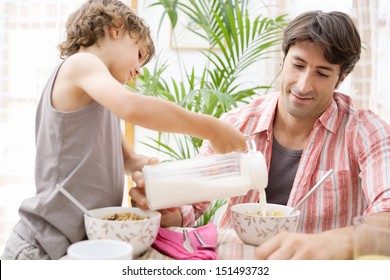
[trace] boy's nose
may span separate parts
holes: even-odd
[[[133,76],[139,76],[140,74],[140,68],[139,67],[135,67],[133,71]]]

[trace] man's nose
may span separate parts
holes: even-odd
[[[297,86],[299,90],[302,94],[305,94],[312,91],[313,89],[313,81],[311,76],[310,73],[306,72],[300,74]]]

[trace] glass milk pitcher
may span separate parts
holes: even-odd
[[[143,167],[143,173],[145,184],[145,191],[149,209],[163,209],[188,204],[235,196],[244,195],[251,189],[258,189],[262,195],[268,183],[268,173],[264,157],[262,153],[257,151],[253,140],[247,141],[248,150],[246,153],[238,152],[233,152],[225,154],[216,154],[208,156],[191,159],[162,163],[158,165],[151,165]]]

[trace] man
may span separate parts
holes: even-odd
[[[361,43],[359,34],[351,19],[345,13],[313,11],[305,13],[294,19],[284,31],[282,48],[284,55],[281,73],[280,92],[261,97],[224,115],[221,119],[233,125],[254,139],[258,150],[264,154],[269,171],[269,183],[266,190],[268,203],[276,203],[294,206],[327,171],[334,169],[333,173],[300,209],[302,213],[298,233],[282,233],[257,248],[257,258],[263,259],[352,259],[352,218],[359,215],[381,215],[390,217],[390,126],[371,111],[354,109],[351,98],[335,91],[352,71],[360,57]],[[227,208],[220,220],[220,227],[230,226],[230,207],[236,203],[259,202],[259,193],[255,190],[251,190],[244,196],[231,198]],[[204,203],[186,209],[184,218],[190,216],[196,218],[205,207]],[[200,155],[207,155],[213,152],[208,142],[204,142]]]

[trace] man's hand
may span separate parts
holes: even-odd
[[[336,259],[352,259],[352,227],[349,227],[340,229],[327,231],[316,234],[306,234],[300,233],[282,232],[258,247],[256,250],[256,257],[259,259],[280,260],[295,259],[307,260]]]

